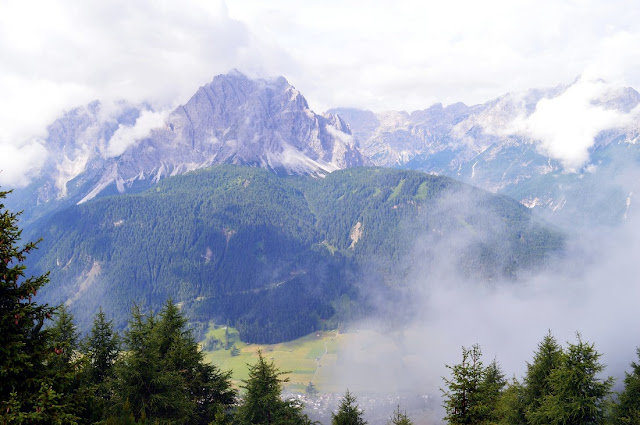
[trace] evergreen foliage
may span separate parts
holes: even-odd
[[[151,313],[143,315],[138,306],[134,306],[128,330],[125,334],[125,342],[126,352],[121,361],[117,363],[114,397],[112,408],[115,415],[129,408],[136,420],[144,419],[154,421],[190,424],[207,423],[214,420],[221,408],[226,408],[234,403],[235,394],[230,385],[229,373],[222,373],[214,366],[204,363],[203,357],[186,326],[186,319],[182,316],[173,302],[168,300],[158,316]]]
[[[240,350],[233,344],[230,350],[230,356],[234,357],[240,355]]]
[[[364,168],[337,171],[320,180],[306,177],[278,177],[265,170],[232,166],[218,166],[165,180],[144,193],[100,198],[62,211],[34,230],[45,237],[41,252],[33,260],[34,270],[52,270],[52,284],[44,293],[51,303],[62,303],[77,295],[73,307],[80,329],[88,331],[100,301],[109,299],[103,306],[118,330],[125,327],[130,305],[137,301],[144,310],[158,309],[169,296],[181,304],[188,319],[203,328],[212,320],[234,326],[245,342],[270,343],[290,340],[361,315],[369,306],[359,290],[362,281],[390,294],[387,298],[401,304],[403,279],[411,265],[401,260],[411,254],[412,244],[406,240],[413,235],[448,235],[456,231],[471,242],[460,251],[457,269],[472,276],[513,276],[517,269],[538,266],[549,252],[562,246],[562,235],[535,220],[526,208],[511,199],[495,196],[447,178],[412,171]],[[347,310],[339,300],[350,299]]]
[[[401,412],[400,410],[400,406],[398,405],[396,409],[393,413],[393,414],[387,423],[387,425],[413,425],[413,423],[405,412]]]
[[[112,396],[111,388],[115,374],[115,365],[120,353],[120,337],[114,330],[111,321],[107,321],[105,314],[101,307],[94,319],[91,332],[81,344],[81,350],[86,360],[84,372],[84,383],[91,395],[83,416],[90,423],[100,420],[106,413],[106,406],[111,402]]]
[[[539,344],[532,363],[527,363],[527,372],[522,383],[514,378],[509,385],[499,391],[497,398],[493,395],[484,400],[496,400],[494,414],[489,417],[489,423],[513,424],[605,424],[612,418],[614,423],[633,423],[634,408],[630,408],[628,417],[621,413],[622,399],[613,409],[614,415],[609,419],[609,411],[612,402],[609,397],[613,383],[613,378],[601,379],[600,375],[604,370],[604,365],[599,362],[601,354],[596,351],[593,344],[584,342],[578,333],[576,344],[570,344],[564,351],[549,332]],[[481,423],[480,419],[487,418],[481,413],[476,413],[469,423]],[[500,373],[494,374],[491,366],[484,371],[501,377],[498,381],[504,387],[504,381]],[[639,403],[637,394],[630,393],[628,401],[632,403]]]
[[[451,366],[445,365],[451,372],[451,379],[443,378],[447,388],[441,390],[445,398],[444,404],[446,415],[444,419],[451,424],[494,424],[504,420],[510,413],[510,407],[503,406],[504,389],[506,385],[506,380],[499,364],[495,359],[487,366],[483,366],[481,348],[477,344],[468,349],[462,346],[462,363]]]
[[[30,242],[20,247],[21,231],[18,226],[19,213],[10,212],[0,202],[0,416],[3,423],[76,423],[75,404],[70,393],[65,393],[68,376],[62,376],[57,373],[68,372],[59,368],[50,368],[51,363],[57,363],[61,353],[55,350],[52,341],[54,331],[44,326],[56,311],[46,304],[37,304],[33,298],[48,281],[48,274],[27,277],[24,261],[29,253],[36,248],[37,243]],[[4,200],[9,192],[0,191],[0,201]]]
[[[332,425],[363,425],[367,424],[363,417],[363,411],[358,406],[356,397],[354,396],[347,390],[343,397],[336,413],[332,413]]]
[[[542,425],[546,423],[544,416],[537,414],[540,406],[545,397],[551,394],[551,384],[549,377],[555,370],[561,366],[563,359],[563,350],[549,330],[538,346],[538,350],[534,354],[533,363],[527,363],[527,372],[524,378],[524,383],[523,402],[525,406],[525,414],[529,423]]]
[[[496,413],[497,419],[496,423],[503,425],[523,425],[528,424],[525,415],[526,404],[524,398],[525,387],[514,377],[506,386],[498,399],[496,406]]]
[[[548,380],[550,392],[543,399],[538,410],[533,416],[547,424],[585,425],[600,424],[604,423],[606,402],[613,384],[613,377],[602,381],[598,376],[606,367],[598,361],[602,355],[596,351],[593,344],[584,342],[578,333],[576,344],[570,344],[562,358],[560,366],[553,370],[549,376]]]
[[[51,341],[55,355],[46,365],[53,378],[53,387],[58,393],[67,395],[72,401],[69,405],[69,411],[81,417],[83,408],[88,404],[89,393],[83,380],[83,372],[86,366],[85,360],[79,352],[79,337],[73,316],[63,304],[57,309],[54,323],[51,330]]]
[[[257,363],[249,367],[249,376],[242,387],[245,391],[245,395],[236,415],[236,419],[241,425],[258,424],[287,424],[296,425],[311,424],[310,419],[302,411],[302,406],[294,400],[282,400],[281,395],[284,383],[288,381],[288,378],[280,379],[286,372],[279,371],[272,362],[267,362],[264,358],[261,351],[258,351],[258,359]]]
[[[618,425],[629,424],[640,424],[640,363],[631,362],[631,373],[625,372],[624,389],[619,395],[617,404],[614,409],[614,423]],[[640,347],[637,351],[638,358],[640,359]]]
[[[315,385],[310,381],[306,387],[305,390],[305,394],[310,397],[315,397],[318,395],[318,391]]]
[[[124,410],[125,403],[129,403],[133,414],[136,419],[147,418],[168,421],[182,419],[191,415],[190,406],[185,393],[181,387],[180,377],[177,372],[172,370],[164,371],[161,364],[160,342],[155,331],[156,327],[156,318],[152,313],[145,317],[138,306],[134,306],[128,329],[125,334],[125,355],[117,368],[117,376],[115,392],[114,408],[116,412]]]
[[[446,413],[445,420],[454,425],[482,424],[491,408],[486,402],[487,397],[483,392],[483,384],[487,378],[487,371],[482,362],[481,358],[482,354],[480,346],[476,344],[469,349],[462,347],[462,362],[453,366],[445,365],[451,372],[451,379],[443,378],[447,388],[441,390],[445,398],[443,406]]]
[[[56,346],[55,351],[59,355],[55,357],[54,368],[56,363],[59,364],[66,364],[71,362],[78,349],[78,332],[72,315],[68,310],[66,306],[62,305],[57,309],[56,318],[52,331],[52,338]]]
[[[100,308],[94,319],[92,330],[83,343],[82,348],[83,354],[87,357],[88,361],[87,373],[89,382],[99,385],[102,385],[114,376],[114,365],[120,354],[120,336],[115,332],[111,321],[107,321],[104,311]]]
[[[503,371],[495,358],[486,368],[484,371],[484,378],[479,387],[479,390],[482,395],[482,403],[488,407],[485,416],[485,422],[494,423],[498,421],[499,417],[498,402],[507,383]]]

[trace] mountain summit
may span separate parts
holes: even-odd
[[[104,184],[121,178],[125,183],[141,178],[149,178],[157,181],[161,177],[178,174],[220,163],[242,164],[269,169],[281,174],[307,174],[323,176],[332,171],[362,164],[363,160],[347,125],[336,115],[329,114],[322,116],[311,111],[304,97],[282,77],[272,80],[252,80],[237,71],[215,77],[211,83],[200,88],[189,101],[172,112],[167,119],[163,128],[154,129],[149,137],[129,148],[114,164],[113,178],[108,177]]]
[[[294,174],[322,176],[339,169],[362,165],[364,161],[349,128],[339,116],[332,114],[318,115],[311,110],[302,94],[282,77],[271,79],[251,79],[236,70],[216,77],[210,83],[199,88],[189,101],[167,114],[152,111],[146,106],[124,104],[108,107],[97,101],[69,112],[49,126],[46,145],[50,155],[40,177],[20,193],[24,205],[47,204],[54,200],[54,204],[84,202],[101,194],[124,193],[134,187],[145,188],[165,177],[221,163],[249,165],[269,169],[279,174]]]
[[[412,169],[448,176],[492,192],[510,196],[556,223],[571,227],[596,223],[615,223],[623,220],[632,201],[633,184],[623,184],[626,180],[619,175],[624,169],[626,173],[640,164],[640,93],[629,87],[619,87],[579,77],[571,84],[545,89],[533,89],[519,93],[509,93],[480,105],[468,106],[458,103],[447,106],[436,104],[427,109],[412,112],[392,111],[377,113],[366,110],[343,108],[329,110],[344,118],[359,141],[362,152],[374,165]]]

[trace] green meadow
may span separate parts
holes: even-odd
[[[331,378],[335,370],[338,348],[347,336],[336,331],[320,331],[289,342],[268,345],[252,344],[246,344],[238,339],[238,332],[233,328],[221,327],[217,328],[211,327],[207,334],[207,338],[203,343],[206,360],[218,366],[223,370],[231,370],[233,383],[237,386],[243,385],[241,381],[248,378],[248,366],[256,363],[258,350],[262,350],[263,356],[269,361],[273,361],[280,371],[287,372],[283,377],[290,378],[285,387],[285,391],[303,393],[310,382],[314,384],[318,390],[325,392],[342,392],[343,388],[334,388],[331,384]],[[210,349],[212,340],[219,340],[215,350]],[[232,356],[233,345],[237,349]]]

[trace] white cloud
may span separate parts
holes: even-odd
[[[622,41],[620,34],[637,35],[640,31],[636,25],[640,6],[623,0],[608,2],[589,0],[581,2],[545,0],[512,2],[497,0],[479,2],[460,0],[439,3],[410,0],[401,2],[360,0],[345,2],[334,0],[303,4],[285,0],[262,1],[261,0],[229,2],[231,16],[246,23],[262,40],[270,40],[296,59],[298,67],[286,73],[316,109],[332,106],[357,106],[376,110],[399,109],[422,109],[437,101],[479,103],[513,90],[552,86],[572,80],[590,65],[611,61],[610,55],[627,70],[625,58],[637,51],[629,40],[626,44],[629,49],[609,49],[608,44],[619,45]],[[638,73],[626,71],[626,84],[639,86]]]
[[[121,98],[135,104],[145,102],[160,110],[186,102],[199,86],[234,67],[256,69],[255,58],[268,52],[267,47],[258,54],[257,43],[243,24],[229,17],[223,1],[101,1],[70,4],[61,0],[34,3],[12,0],[0,3],[0,94],[0,144],[6,152],[14,151],[36,136],[45,138],[47,126],[66,111],[97,99],[107,104]],[[22,178],[32,173],[33,164],[25,162],[23,157],[12,158],[14,181],[18,181],[19,169],[23,169]]]
[[[402,280],[410,291],[410,300],[402,305],[408,316],[390,330],[389,321],[374,308],[370,318],[353,327],[361,331],[359,344],[349,343],[340,354],[341,362],[335,378],[343,386],[363,391],[367,388],[381,388],[419,391],[437,395],[443,384],[442,377],[450,373],[444,366],[460,362],[460,347],[479,343],[483,349],[485,365],[495,357],[508,377],[515,376],[521,378],[526,372],[526,362],[531,360],[537,344],[550,329],[560,343],[575,342],[575,332],[581,332],[585,340],[594,343],[607,367],[604,373],[620,378],[629,367],[629,361],[637,361],[636,348],[639,344],[640,323],[637,319],[637,301],[640,296],[640,287],[637,283],[640,266],[636,259],[640,243],[640,215],[631,207],[627,221],[617,228],[589,226],[567,236],[567,244],[560,255],[553,255],[545,268],[520,276],[516,282],[463,277],[458,263],[462,250],[471,243],[493,234],[492,220],[502,221],[489,212],[457,195],[446,200],[450,209],[464,215],[464,211],[472,211],[487,222],[474,226],[480,232],[446,232],[447,236],[439,241],[431,234],[411,235],[411,240],[417,240],[416,249],[407,259],[400,259],[412,267]],[[379,295],[372,294],[376,285],[366,285],[368,299],[379,299],[384,311],[390,309],[385,290]],[[638,175],[634,174],[623,177],[634,190],[638,187]],[[372,329],[378,333],[367,337],[366,328]],[[386,365],[380,371],[371,365]],[[389,346],[397,350],[390,353]]]
[[[33,2],[6,0],[0,4],[0,143],[20,146],[32,137],[46,135],[46,126],[65,111],[98,98],[105,103],[122,97],[133,103],[149,102],[157,111],[185,102],[199,86],[209,82],[214,75],[236,68],[253,76],[283,75],[303,93],[317,112],[333,106],[354,106],[376,110],[425,108],[436,101],[478,103],[510,91],[551,86],[570,81],[586,70],[617,83],[640,87],[640,51],[636,47],[640,41],[640,5],[623,0],[605,2],[590,0],[582,2],[546,0],[513,2],[500,0],[439,2],[369,0],[315,2],[240,0],[231,2],[200,0],[175,1],[125,0],[70,3],[59,0]]]
[[[47,150],[42,139],[46,136],[46,125],[52,122],[70,102],[79,102],[83,99],[87,89],[71,82],[59,84],[54,82],[41,79],[35,79],[30,81],[12,74],[4,74],[0,71],[0,92],[2,96],[0,103],[0,167],[3,171],[0,175],[0,184],[12,187],[21,187],[26,186],[31,178],[37,175],[47,156]]]
[[[105,151],[106,158],[116,157],[125,152],[125,150],[137,142],[150,136],[152,130],[163,126],[170,111],[154,112],[147,110],[143,110],[133,126],[120,125],[109,141]]]
[[[543,98],[537,103],[535,111],[527,117],[519,117],[509,124],[502,132],[522,135],[536,141],[541,152],[561,162],[566,171],[573,172],[577,171],[589,161],[589,149],[593,146],[595,138],[601,131],[614,128],[618,128],[631,124],[638,114],[634,111],[628,114],[599,105],[593,103],[607,94],[611,89],[610,85],[601,80],[593,80],[583,76],[558,96],[551,98]]]
[[[47,150],[42,144],[34,140],[18,146],[11,144],[0,144],[0,185],[11,187],[23,187],[28,183],[28,179],[35,176],[43,165],[47,156]]]

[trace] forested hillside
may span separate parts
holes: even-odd
[[[81,329],[87,329],[100,305],[115,318],[116,327],[124,326],[132,301],[144,309],[158,309],[169,296],[179,303],[196,328],[204,328],[209,321],[233,324],[240,332],[243,340],[250,342],[272,342],[286,340],[353,318],[369,307],[366,295],[375,290],[386,291],[390,300],[402,293],[403,280],[416,262],[412,255],[418,243],[449,248],[460,272],[471,276],[516,278],[518,270],[540,265],[550,252],[562,248],[562,236],[536,220],[523,206],[508,198],[498,197],[449,179],[419,172],[373,168],[357,168],[334,172],[322,180],[308,177],[279,177],[265,170],[232,166],[218,166],[167,179],[148,191],[138,194],[107,197],[75,206],[57,214],[34,230],[45,239],[29,261],[36,273],[51,271],[51,283],[43,291],[46,300],[55,304],[66,302],[74,313]],[[444,243],[453,237],[465,242],[450,248]],[[422,256],[418,263],[428,264],[432,259]]]

